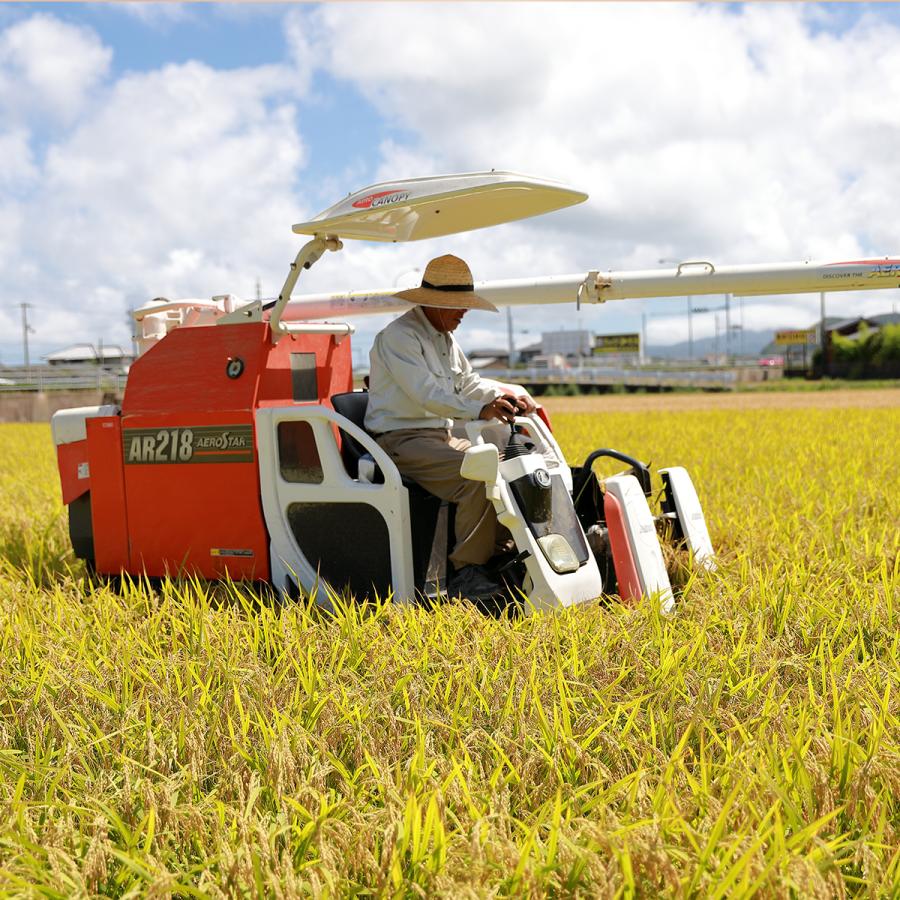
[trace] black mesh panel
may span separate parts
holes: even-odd
[[[368,503],[294,503],[287,507],[288,522],[302,552],[312,566],[338,591],[347,590],[360,600],[376,592],[383,597],[389,592],[391,583],[390,543],[387,525],[381,513]]]

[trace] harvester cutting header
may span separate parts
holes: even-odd
[[[502,172],[403,180],[360,190],[293,231],[310,237],[298,252],[277,300],[240,305],[231,295],[149,303],[136,312],[140,348],[121,404],[61,411],[52,420],[73,549],[97,574],[162,576],[181,573],[269,582],[280,592],[348,590],[360,597],[375,592],[405,602],[437,593],[447,581],[448,539],[454,509],[402,474],[364,426],[367,393],[352,390],[349,316],[409,310],[393,289],[311,295],[290,302],[300,274],[348,240],[402,242],[441,237],[555,211],[586,200],[586,195],[554,183]],[[652,495],[650,471],[638,460],[612,450],[597,450],[580,467],[569,467],[541,409],[504,424],[480,420],[456,423],[470,443],[461,467],[462,477],[479,483],[514,545],[499,571],[509,596],[529,610],[571,605],[617,591],[625,599],[653,595],[667,612],[675,605],[657,533],[685,545],[699,564],[714,565],[712,546],[696,491],[684,468],[662,469],[662,512],[654,516],[647,501]],[[672,270],[636,272],[588,271],[573,275],[474,283],[477,294],[496,306],[727,293],[749,295],[900,287],[900,259],[719,267],[708,261],[685,261]],[[599,456],[612,456],[629,466],[626,472],[599,483],[591,468]]]

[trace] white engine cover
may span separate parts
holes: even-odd
[[[589,553],[587,561],[574,571],[563,573],[554,571],[537,542],[515,500],[509,482],[540,469],[548,471],[545,457],[536,451],[498,464],[495,479],[485,479],[486,494],[496,510],[498,521],[509,530],[519,551],[529,551],[525,564],[527,576],[524,588],[529,603],[523,605],[525,614],[583,603],[597,599],[602,594],[602,580],[594,555]],[[476,457],[489,447],[494,459],[499,458],[496,447],[482,441],[467,450],[461,469],[462,477],[475,477],[470,467]],[[476,433],[476,438],[480,439],[480,433]]]

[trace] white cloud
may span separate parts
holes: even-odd
[[[94,101],[73,126],[48,144],[38,165],[29,154],[20,133],[0,138],[0,159],[14,159],[33,184],[19,207],[0,203],[0,231],[6,238],[2,257],[31,261],[32,267],[11,273],[21,295],[42,300],[38,339],[53,343],[95,338],[106,329],[108,339],[127,341],[125,309],[159,295],[204,296],[227,291],[250,294],[261,268],[285,269],[294,243],[288,226],[304,205],[294,194],[297,176],[306,162],[306,148],[296,126],[295,89],[289,69],[275,65],[221,72],[196,61],[125,76],[99,89]]]
[[[294,76],[300,89],[305,93],[310,88],[315,70],[321,63],[320,29],[316,18],[306,12],[286,17],[284,24],[285,34],[291,60],[295,69]]]
[[[114,9],[151,27],[165,27],[189,20],[191,17],[189,4],[168,1],[164,2],[140,2],[140,0],[126,0],[112,5]]]
[[[90,30],[68,24],[48,15],[38,14],[8,27],[0,33],[0,109],[7,120],[33,120],[37,117],[49,117],[51,121],[72,122],[81,111],[88,95],[107,74],[113,53]]]
[[[352,242],[301,277],[298,292],[386,287],[433,256],[450,250],[468,259],[478,279],[656,266],[659,258],[710,258],[719,264],[883,254],[897,249],[894,185],[900,182],[898,29],[872,10],[851,30],[835,34],[817,27],[829,15],[806,5],[568,4],[398,4],[327,4],[283,13],[288,54],[269,65],[222,70],[197,60],[113,77],[111,49],[93,32],[41,12],[0,28],[0,253],[8,295],[41,302],[40,338],[54,343],[91,339],[125,340],[124,308],[157,295],[204,296],[226,291],[249,295],[259,274],[266,294],[275,294],[298,245],[288,226],[320,210],[310,196],[358,189],[368,181],[451,171],[508,168],[568,182],[591,192],[589,203],[531,222],[406,246],[368,246]],[[304,132],[306,104],[329,102],[323,73],[357,88],[391,127],[368,148],[370,169],[332,167],[316,153],[341,139]],[[563,324],[607,330],[636,327],[642,313],[669,318],[663,334],[681,341],[685,324],[676,301],[615,303],[577,314],[568,306],[516,311],[519,343]],[[804,324],[817,315],[818,297],[747,302],[744,314],[779,325]],[[461,335],[466,345],[505,343],[505,318],[473,318]],[[833,300],[871,312],[891,307],[884,294]],[[363,356],[382,316],[359,320],[356,353]],[[201,16],[203,9],[178,7],[161,26],[176,29],[180,15]],[[311,161],[328,174],[313,184],[305,173]],[[160,22],[156,6],[127,11]]]
[[[406,147],[396,142],[383,148],[381,168],[395,173],[411,160],[447,169],[511,167],[583,185],[593,196],[581,223],[616,256],[605,265],[635,264],[628,249],[637,241],[737,253],[747,261],[824,252],[847,243],[867,216],[853,203],[871,183],[896,183],[900,161],[891,150],[900,129],[891,112],[900,88],[895,28],[859,29],[841,37],[811,33],[802,6],[748,6],[740,15],[722,7],[673,4],[480,5],[408,4],[350,7],[337,4],[321,8],[318,14],[328,42],[327,62],[333,74],[355,82],[385,114],[416,135]]]
[[[592,193],[586,206],[515,227],[448,240],[482,277],[571,272],[595,268],[654,268],[659,258],[710,258],[721,264],[882,254],[898,248],[891,186],[900,183],[900,124],[894,114],[900,94],[900,57],[895,53],[899,29],[870,16],[840,35],[818,29],[823,14],[804,5],[695,6],[684,4],[405,4],[330,5],[317,9],[318,53],[334,76],[351,82],[408,135],[382,144],[376,173],[385,179],[444,171],[508,168],[563,180]],[[819,299],[808,298],[791,305],[754,307],[776,325],[793,313],[808,318]],[[638,316],[641,309],[613,303],[602,312],[586,312],[583,321],[609,322],[616,314]],[[886,308],[883,298],[854,295],[854,301]],[[540,314],[525,310],[516,316],[538,326]]]
[[[38,173],[30,144],[30,135],[25,129],[17,128],[6,133],[0,132],[0,188],[11,193],[15,193],[34,181]]]
[[[203,256],[220,264],[223,274],[254,249],[265,253],[265,231],[259,228],[272,217],[290,219],[295,204],[278,200],[279,190],[289,186],[304,163],[305,149],[293,123],[294,109],[286,102],[271,103],[280,93],[281,74],[276,67],[220,72],[196,62],[123,78],[114,86],[105,105],[47,153],[45,172],[47,201],[54,213],[49,236],[71,267],[89,274],[97,264],[109,269],[138,266],[131,274],[149,275],[170,252],[185,248],[203,248]],[[161,284],[163,290],[183,290],[182,284]]]

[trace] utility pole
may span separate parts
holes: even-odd
[[[133,306],[126,310],[126,317],[128,322],[131,341],[131,354],[132,360],[136,359],[138,355],[137,332],[138,325],[134,318],[134,314],[136,307]]]
[[[825,292],[820,292],[820,319],[819,342],[824,352],[825,334]]]
[[[28,303],[24,302],[20,304],[22,315],[22,329],[23,335],[24,363],[27,377],[30,377],[30,366],[29,353],[28,336],[29,332],[35,333],[34,329],[28,324],[27,310],[33,306]]]
[[[257,301],[261,301],[261,281],[257,276],[256,283],[256,297]]]
[[[688,295],[687,300],[688,322],[688,348],[689,360],[693,363],[693,340],[692,317],[692,309],[693,297]]]
[[[644,366],[646,362],[647,321],[647,316],[646,312],[642,312],[642,323],[639,353],[640,365]]]
[[[730,364],[731,336],[731,324],[730,311],[731,293],[725,295],[725,320],[726,324],[725,339],[725,358],[726,365]]]
[[[511,368],[516,364],[517,358],[514,341],[513,322],[512,320],[511,307],[507,305],[506,310],[508,341],[508,367]]]

